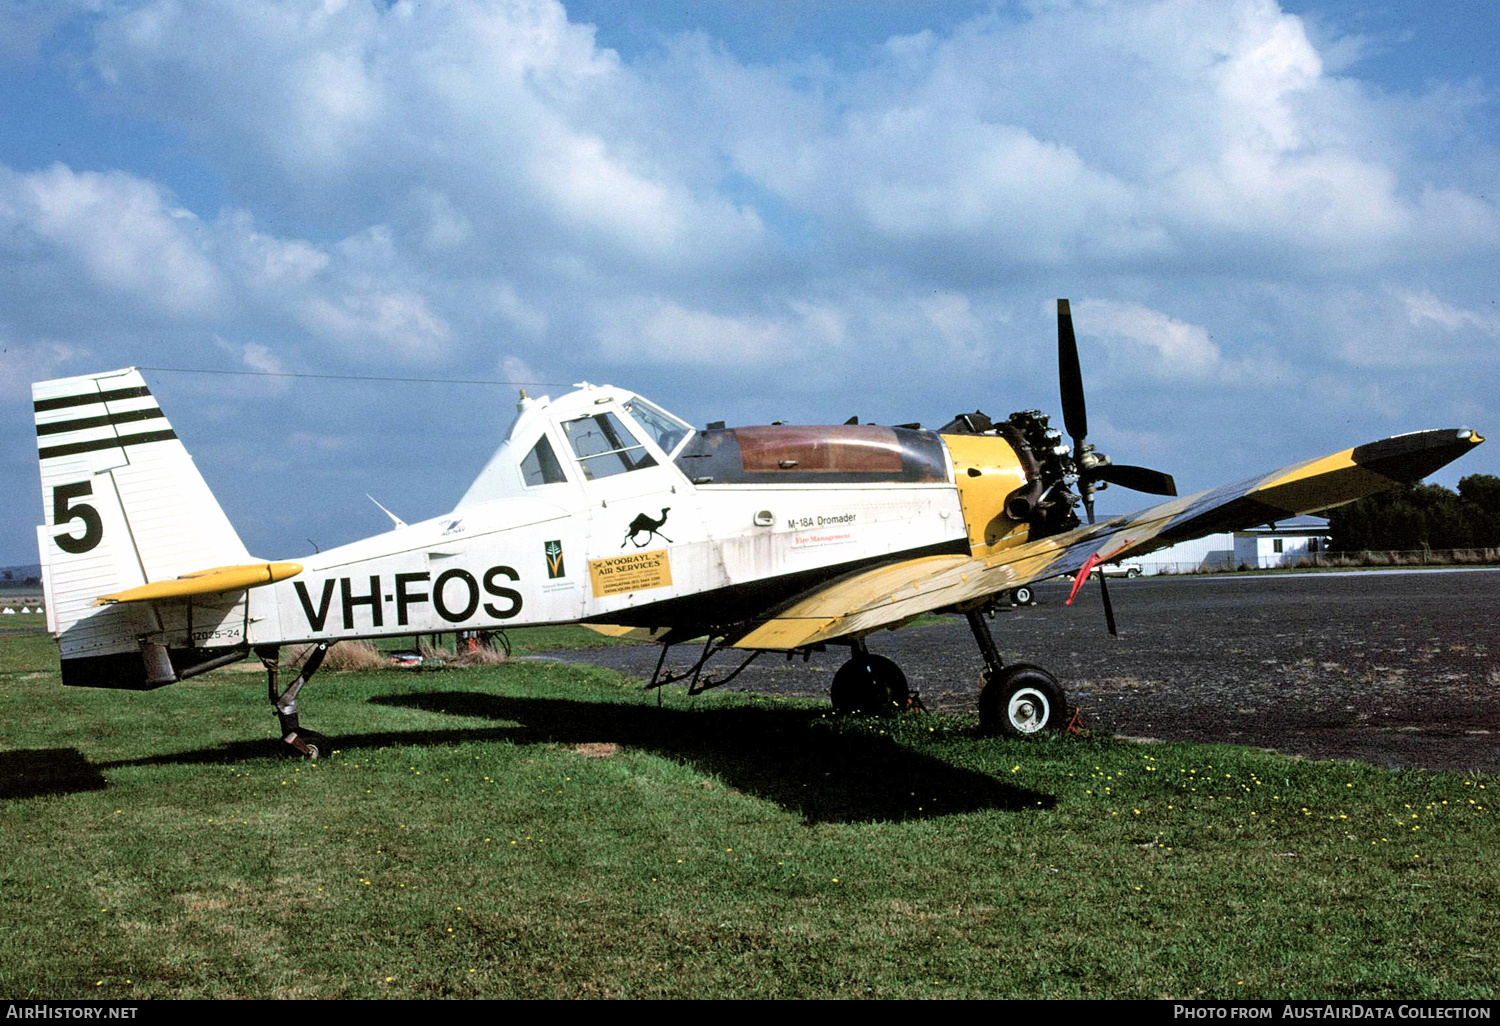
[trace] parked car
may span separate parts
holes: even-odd
[[[1144,573],[1141,564],[1125,563],[1123,564],[1107,564],[1095,567],[1092,572],[1093,575],[1102,575],[1106,577],[1124,577],[1132,579],[1139,577]]]

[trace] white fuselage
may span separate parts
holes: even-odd
[[[693,486],[670,464],[642,471],[630,489],[598,488],[585,508],[572,510],[540,500],[507,499],[405,528],[303,559],[305,570],[294,579],[249,592],[249,644],[261,644],[497,628],[587,620],[667,627],[683,619],[682,606],[662,604],[810,574],[826,581],[827,572],[946,542],[962,542],[966,536],[957,495],[952,485],[914,485],[899,489],[830,485],[815,489],[749,485]],[[233,632],[238,618],[231,611],[223,625]],[[583,485],[612,486],[618,478]],[[654,523],[637,531],[642,516]],[[661,608],[659,619],[643,610]]]
[[[654,627],[714,624],[717,606],[732,610],[737,597],[752,591],[759,609],[841,573],[914,551],[966,549],[968,537],[951,464],[943,450],[934,480],[899,483],[693,483],[668,447],[682,452],[683,436],[653,431],[638,398],[617,389],[590,387],[553,400],[525,401],[506,441],[453,513],[300,559],[304,569],[295,578],[242,593],[233,607],[214,610],[200,599],[195,604],[191,643],[196,647],[239,644],[261,645],[584,621]],[[633,469],[622,473],[609,455],[594,457],[578,426],[606,416],[628,438],[594,445],[631,448]],[[543,444],[554,458],[550,475],[539,472],[534,451]],[[172,648],[182,646],[181,634],[161,639]]]

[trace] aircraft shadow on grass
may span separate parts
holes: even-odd
[[[562,699],[518,698],[471,692],[436,692],[372,698],[372,703],[519,723],[506,734],[514,742],[571,745],[610,742],[685,763],[737,790],[800,813],[807,823],[906,820],[991,809],[1013,811],[1053,807],[1056,797],[1010,784],[898,746],[890,737],[826,729],[817,711],[798,709],[670,709]]]
[[[371,698],[375,704],[502,721],[497,727],[340,734],[332,743],[342,752],[400,746],[444,746],[473,741],[571,745],[608,742],[682,762],[736,790],[800,814],[806,823],[900,821],[986,810],[1013,811],[1048,809],[1057,803],[1053,795],[1020,787],[901,747],[889,737],[827,729],[815,711],[794,709],[719,709],[683,710],[559,699],[516,698],[457,691]],[[0,752],[0,800],[77,793],[107,788],[106,771],[124,767],[181,764],[217,764],[264,759],[273,750],[265,740],[235,742],[179,753],[92,763],[75,748]]]
[[[0,799],[19,799],[102,790],[108,787],[100,766],[92,763],[75,748],[52,748],[48,749],[15,750],[0,752]]]

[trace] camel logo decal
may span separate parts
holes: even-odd
[[[632,543],[638,548],[644,548],[656,536],[671,544],[673,540],[659,532],[666,522],[669,508],[662,508],[660,517],[654,519],[643,513],[636,516],[627,529],[621,549]]]

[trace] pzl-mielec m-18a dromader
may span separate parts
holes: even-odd
[[[832,678],[832,702],[842,710],[874,712],[904,705],[909,694],[900,668],[867,648],[869,635],[934,610],[965,614],[986,664],[980,718],[993,728],[1023,735],[1059,726],[1065,714],[1064,694],[1051,673],[1030,664],[1004,665],[984,615],[994,603],[1029,583],[1071,573],[1081,588],[1093,567],[1192,538],[1326,509],[1402,482],[1419,480],[1483,441],[1468,429],[1424,431],[1388,438],[1095,524],[1093,492],[1106,484],[1175,497],[1174,481],[1160,471],[1116,464],[1090,446],[1076,343],[1066,300],[1058,303],[1063,420],[1072,445],[1035,410],[996,422],[979,413],[961,415],[939,430],[857,424],[695,428],[623,388],[584,386],[558,398],[522,398],[507,437],[451,513],[374,537],[293,560],[259,560],[248,553],[138,371],[129,369],[33,385],[45,520],[38,532],[49,628],[59,641],[64,684],[127,689],[157,688],[251,656],[262,659],[286,744],[314,757],[327,740],[299,726],[296,699],[331,644],[348,639],[568,623],[671,645],[696,638],[702,646],[686,673],[655,673],[651,687],[690,677],[693,691],[721,682],[701,675],[707,660],[728,648],[755,655],[847,644],[852,656]],[[278,679],[279,648],[306,642],[317,646],[289,686]]]

